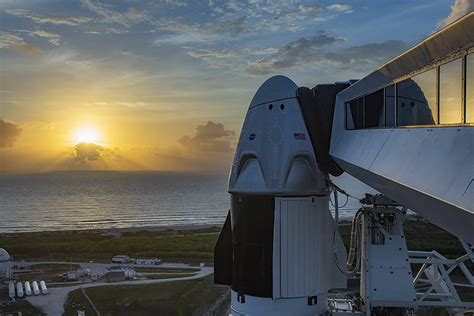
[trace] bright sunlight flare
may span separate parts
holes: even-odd
[[[101,136],[99,131],[94,127],[89,126],[85,126],[78,129],[73,133],[72,140],[75,143],[97,143],[101,140]]]

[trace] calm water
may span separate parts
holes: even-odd
[[[12,232],[58,230],[95,229],[155,226],[164,226],[209,224],[216,225],[223,224],[229,207],[229,198],[226,191],[227,173],[209,173],[131,172],[88,172],[61,172],[41,174],[9,175],[0,175],[0,233]],[[338,178],[337,183],[354,195],[359,196],[366,191],[363,185],[348,177]],[[342,217],[349,217],[358,206],[357,200],[349,200],[348,204],[341,212]],[[345,198],[341,197],[340,205],[345,202]]]

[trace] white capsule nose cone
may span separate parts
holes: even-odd
[[[237,147],[229,180],[228,192],[235,194],[291,196],[306,196],[326,193],[325,179],[319,171],[311,141],[297,97],[297,86],[293,81],[283,76],[276,76],[267,80],[257,91],[248,110]]]
[[[297,86],[292,80],[285,76],[277,75],[279,76],[274,76],[265,81],[255,94],[250,104],[249,109],[262,104],[270,102],[292,98],[295,98],[297,93]]]

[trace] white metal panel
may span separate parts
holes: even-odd
[[[280,264],[280,296],[286,298],[295,297],[312,296],[326,291],[327,283],[327,277],[324,263],[326,256],[325,237],[327,228],[325,214],[327,214],[327,199],[319,197],[308,197],[304,198],[280,198],[280,212],[281,216],[280,223],[280,249],[281,253]]]
[[[334,254],[334,245],[333,247],[334,238],[335,236],[336,248],[336,254],[340,266],[344,268],[347,261],[347,252],[345,248],[344,243],[338,231],[334,237],[335,222],[329,210],[327,210],[326,223],[327,230],[326,231],[326,238],[324,243],[326,251],[325,260],[326,273],[328,277],[328,282],[327,289],[343,288],[347,288],[347,278],[339,269],[336,264]]]
[[[367,216],[364,216],[363,224],[364,226],[363,230],[361,270],[361,295],[369,311],[371,307],[378,306],[403,307],[417,307],[416,296],[406,242],[403,231],[403,215],[396,213],[391,232],[384,230],[383,234],[385,237],[383,244],[372,244],[372,235],[375,229]]]

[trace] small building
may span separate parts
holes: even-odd
[[[137,274],[135,270],[127,267],[126,268],[122,268],[118,267],[120,268],[113,268],[104,275],[104,277],[107,282],[114,282],[123,281],[127,279],[133,279],[135,278]]]
[[[13,278],[12,269],[12,262],[11,257],[8,252],[4,249],[0,247],[0,282],[4,280],[9,280]]]
[[[110,271],[105,274],[106,281],[109,282],[116,282],[123,281],[126,279],[126,275],[125,271]]]
[[[161,259],[155,258],[139,258],[135,259],[135,264],[140,265],[157,265],[161,264]]]
[[[112,263],[116,263],[123,264],[129,263],[131,260],[129,256],[125,255],[117,255],[112,258]]]
[[[90,275],[90,269],[78,269],[80,270],[73,271],[69,271],[67,274],[67,280],[70,281],[76,281],[80,279],[82,277]]]

